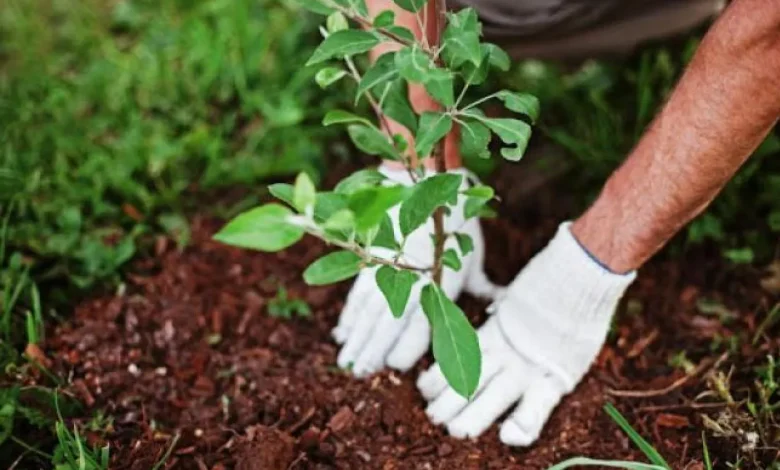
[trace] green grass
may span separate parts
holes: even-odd
[[[318,123],[329,97],[322,95],[312,81],[312,70],[299,67],[309,54],[316,30],[311,18],[274,0],[129,1],[111,2],[87,1],[7,0],[0,9],[0,73],[0,208],[11,217],[7,238],[10,252],[19,251],[39,281],[63,280],[82,289],[110,278],[141,248],[140,239],[147,233],[180,231],[185,224],[182,213],[194,205],[190,193],[235,185],[252,186],[263,180],[304,170],[319,174],[328,134]]]
[[[59,379],[24,358],[24,347],[43,341],[45,323],[62,314],[78,295],[100,285],[118,282],[126,262],[145,252],[153,234],[169,233],[185,246],[190,235],[185,213],[213,209],[197,206],[203,195],[238,185],[257,195],[264,181],[305,171],[316,177],[324,170],[323,156],[331,150],[335,132],[319,126],[323,113],[341,100],[338,90],[325,96],[313,82],[314,70],[301,68],[317,41],[316,21],[285,0],[120,0],[112,3],[95,0],[5,0],[0,3],[0,368],[0,460],[13,462],[21,452],[41,465],[48,454],[59,468],[104,468],[104,451],[84,448],[79,431],[67,423],[75,408],[64,405],[59,420],[52,399]],[[41,375],[38,387],[26,386],[33,374]]]

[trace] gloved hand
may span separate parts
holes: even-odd
[[[376,285],[375,278],[376,268],[367,268],[360,272],[348,296],[337,326],[332,333],[335,340],[343,346],[337,358],[338,367],[347,368],[351,363],[353,374],[358,377],[367,376],[387,366],[403,371],[410,369],[428,350],[430,343],[430,325],[419,304],[420,291],[424,283],[422,279],[414,286],[404,315],[398,319],[393,316],[383,295]],[[473,241],[473,251],[462,259],[462,268],[457,272],[444,267],[442,287],[448,297],[455,300],[464,289],[470,293],[481,297],[494,298],[500,290],[488,280],[483,271],[484,242],[478,220],[474,218],[466,221],[463,214],[464,196],[459,196],[457,207],[451,207],[450,215],[445,218],[445,232],[457,232],[469,235]],[[433,265],[433,245],[430,237],[434,233],[433,222],[429,222],[410,234],[404,248],[402,261],[415,266],[425,267]],[[379,169],[390,181],[400,184],[411,185],[411,179],[405,170],[388,168],[384,166]],[[398,221],[399,205],[389,211],[397,240],[401,239]],[[394,253],[387,249],[374,248],[371,254],[390,260]],[[451,236],[444,248],[454,248],[458,244]],[[463,170],[450,170],[464,174],[463,190],[469,186]]]
[[[618,302],[635,277],[634,272],[622,275],[612,273],[595,261],[571,234],[570,223],[563,223],[547,247],[534,257],[507,289],[506,296],[492,306],[493,316],[477,331],[483,358],[481,379],[474,397],[468,401],[449,388],[437,364],[421,374],[416,384],[429,404],[425,412],[435,424],[445,424],[450,434],[460,438],[479,436],[514,403],[521,402],[500,428],[500,440],[506,444],[516,446],[528,446],[536,440],[548,418],[563,396],[571,392],[587,371],[604,343],[612,317]]]

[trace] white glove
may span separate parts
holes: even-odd
[[[425,282],[421,280],[414,286],[404,315],[398,319],[393,316],[383,295],[376,285],[375,278],[376,268],[367,268],[360,272],[348,296],[337,326],[332,333],[335,340],[343,346],[337,358],[338,367],[347,368],[351,363],[353,375],[363,377],[378,371],[386,366],[404,371],[410,369],[428,350],[430,343],[430,325],[419,304],[420,291]],[[473,241],[473,251],[462,259],[462,268],[457,272],[444,267],[442,287],[448,298],[456,299],[463,290],[480,297],[495,298],[500,290],[488,280],[483,271],[484,243],[480,226],[476,218],[466,221],[463,212],[465,197],[459,196],[458,203],[445,219],[445,231],[449,233],[456,232],[469,235]],[[433,245],[431,239],[434,224],[430,221],[410,234],[406,243],[401,261],[415,266],[424,267],[433,265]],[[406,171],[380,167],[379,171],[395,183],[410,185],[411,179]],[[400,207],[396,206],[390,212],[397,241],[401,239],[398,221]],[[377,248],[371,251],[374,256],[390,259],[394,253],[387,249]],[[457,248],[457,242],[450,236],[445,248]],[[450,170],[464,175],[463,190],[468,187],[466,172],[462,170]]]
[[[570,223],[563,223],[547,247],[534,257],[507,289],[506,296],[491,307],[495,314],[477,331],[483,356],[482,374],[475,397],[468,401],[449,388],[437,364],[421,374],[416,384],[429,404],[426,413],[435,424],[445,424],[450,434],[459,438],[479,436],[513,404],[521,402],[500,428],[500,440],[506,444],[516,446],[528,446],[536,440],[548,418],[563,396],[571,392],[587,371],[604,343],[613,314],[620,299],[635,277],[634,272],[623,275],[614,274],[596,262],[570,233]]]

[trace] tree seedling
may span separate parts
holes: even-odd
[[[423,279],[419,302],[432,326],[433,354],[449,384],[462,396],[473,396],[481,373],[481,356],[476,332],[460,308],[439,288],[445,266],[456,270],[472,241],[463,233],[444,233],[445,213],[456,209],[458,198],[465,198],[465,219],[477,217],[484,206],[495,197],[492,187],[477,184],[465,189],[462,175],[445,172],[443,140],[456,125],[460,127],[460,151],[464,156],[491,157],[488,148],[494,134],[504,144],[499,153],[507,160],[516,161],[523,156],[540,109],[538,101],[533,95],[502,90],[467,103],[467,90],[484,82],[492,69],[507,70],[511,64],[508,55],[494,44],[484,43],[476,12],[469,8],[448,14],[443,0],[395,0],[396,6],[416,14],[421,30],[427,31],[430,21],[439,33],[436,45],[395,23],[395,14],[388,9],[371,18],[364,0],[308,0],[301,5],[328,18],[321,32],[324,38],[306,65],[321,67],[314,78],[324,88],[342,80],[353,80],[357,101],[366,100],[374,114],[373,120],[345,110],[330,110],[323,119],[324,126],[343,125],[356,148],[368,154],[402,163],[413,183],[410,187],[390,183],[379,171],[368,169],[356,172],[339,183],[333,191],[318,191],[307,174],[299,174],[294,185],[274,184],[268,189],[285,204],[269,203],[237,215],[214,238],[234,246],[271,252],[286,249],[308,233],[340,249],[315,261],[304,271],[304,280],[311,285],[323,285],[349,279],[365,268],[376,268],[376,281],[395,317],[403,315],[415,283]],[[403,247],[407,237],[432,218],[434,230],[432,240],[434,255],[431,266],[416,266],[404,260]],[[414,112],[406,93],[410,84],[422,85],[440,105],[440,111]],[[364,71],[360,71],[354,59],[385,42],[396,43],[401,49],[383,54]],[[501,101],[516,117],[490,117],[479,107],[491,101]],[[390,135],[388,123],[391,119],[405,126],[415,138],[414,149],[402,135]],[[396,240],[388,210],[400,205],[398,222],[401,240]],[[432,158],[438,173],[426,178],[423,161]],[[448,237],[456,237],[460,251],[444,250]],[[394,257],[379,257],[374,255],[376,247],[392,250]]]

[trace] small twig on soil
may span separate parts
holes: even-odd
[[[312,407],[295,423],[287,429],[288,433],[292,434],[296,432],[310,421],[316,412],[316,408]]]
[[[655,397],[665,395],[685,385],[688,381],[697,376],[702,375],[705,371],[717,366],[721,363],[728,357],[728,353],[725,353],[716,360],[709,358],[702,360],[698,366],[689,374],[682,377],[663,389],[644,391],[620,390],[608,389],[607,393],[614,396],[625,398],[644,398]]]
[[[294,461],[290,463],[290,464],[287,468],[287,470],[292,470],[295,466],[306,458],[307,454],[306,452],[300,452],[299,454]]]
[[[679,410],[688,410],[686,409],[696,410],[714,408],[720,408],[728,406],[728,403],[724,402],[718,402],[716,403],[691,403],[671,405],[660,405],[641,407],[634,409],[635,412],[655,412]]]
[[[650,334],[638,340],[627,354],[627,357],[632,359],[640,356],[643,351],[657,339],[660,334],[660,330],[656,327]]]

